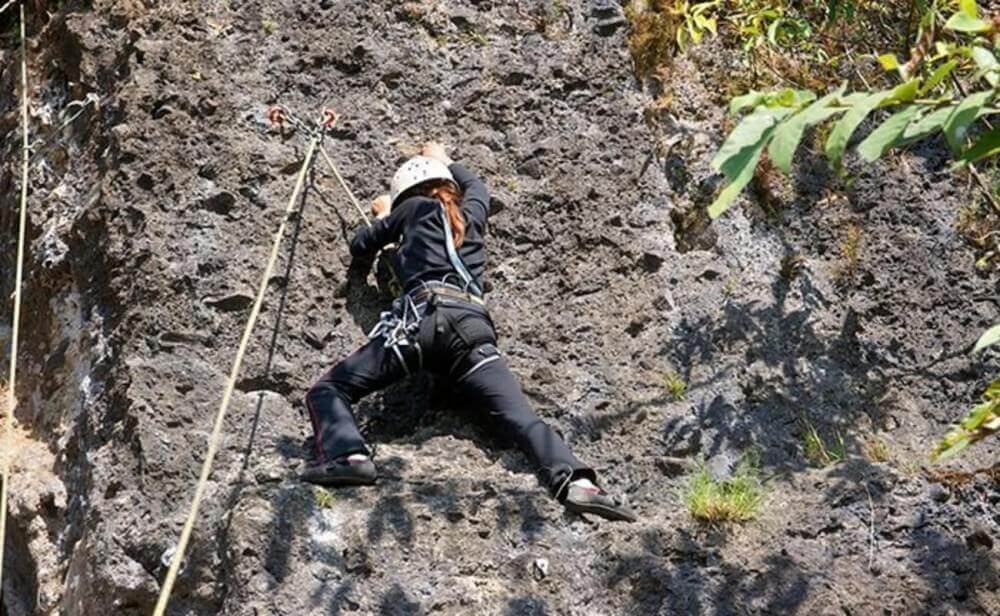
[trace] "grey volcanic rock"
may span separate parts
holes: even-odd
[[[463,614],[998,613],[997,485],[981,474],[932,494],[920,466],[933,439],[974,400],[999,364],[965,353],[980,330],[1000,320],[996,273],[974,273],[974,254],[953,226],[968,196],[936,143],[856,170],[851,189],[838,192],[827,167],[807,156],[779,199],[781,219],[765,216],[754,195],[711,226],[700,214],[718,183],[707,163],[724,134],[719,71],[732,56],[709,46],[678,60],[664,85],[674,99],[671,122],[644,123],[649,98],[633,77],[616,2],[308,2],[243,0],[189,3],[98,0],[71,4],[31,23],[33,139],[40,143],[33,166],[19,419],[24,435],[15,467],[3,602],[5,614],[149,614],[165,572],[161,558],[177,541],[249,303],[305,148],[305,135],[266,124],[267,106],[279,102],[309,118],[328,104],[343,116],[324,144],[359,196],[377,195],[392,170],[426,138],[443,139],[493,187],[489,300],[506,353],[533,403],[612,489],[628,494],[642,520],[627,526],[568,515],[540,489],[525,459],[479,426],[479,415],[421,377],[362,403],[357,410],[383,475],[377,487],[325,493],[295,480],[309,432],[301,394],[323,371],[358,345],[386,302],[370,272],[351,266],[346,241],[359,220],[322,166],[287,242],[242,374],[195,536],[171,603],[171,614]],[[769,491],[759,519],[737,528],[704,528],[689,518],[678,495],[689,469],[701,458],[723,475],[749,449],[760,452]],[[18,148],[15,45],[6,37],[0,52],[0,297],[12,291]],[[809,468],[802,454],[803,417],[845,440],[849,460],[825,469]],[[844,277],[840,247],[849,224],[863,228],[863,247],[852,277]],[[997,459],[997,445],[984,443],[955,465],[967,472]],[[94,93],[100,100],[60,132],[70,102]],[[858,454],[876,436],[889,444],[890,461],[873,463]],[[685,400],[672,401],[661,384],[667,370],[689,383]]]

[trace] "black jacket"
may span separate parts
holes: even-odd
[[[421,282],[440,281],[450,274],[449,283],[462,284],[448,258],[441,214],[441,205],[438,200],[422,196],[412,196],[397,204],[388,216],[375,221],[371,227],[365,226],[358,229],[351,244],[351,253],[357,257],[371,257],[388,244],[399,243],[395,266],[406,292],[419,287]],[[461,208],[466,220],[465,242],[457,249],[467,268],[477,281],[481,281],[485,269],[486,255],[484,238],[489,210],[489,195],[486,187],[476,175],[461,164],[454,163],[448,167],[463,193]]]

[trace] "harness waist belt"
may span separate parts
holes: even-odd
[[[486,309],[486,304],[483,299],[473,294],[446,286],[442,285],[437,285],[424,288],[419,290],[412,295],[415,302],[430,301],[434,295],[442,296],[446,298],[472,303],[482,307]]]

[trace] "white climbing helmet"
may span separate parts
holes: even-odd
[[[447,165],[435,159],[423,156],[415,156],[404,163],[396,172],[391,180],[390,191],[391,205],[395,206],[398,198],[408,190],[427,181],[436,180],[448,180],[454,183],[454,178]]]

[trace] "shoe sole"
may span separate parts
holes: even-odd
[[[567,501],[563,504],[567,509],[575,513],[596,515],[609,520],[614,521],[636,522],[637,518],[634,514],[628,513],[616,508],[601,505],[594,503],[586,504]]]
[[[377,482],[377,478],[346,477],[328,478],[312,478],[302,477],[303,481],[309,483],[326,487],[353,487],[373,485]]]

